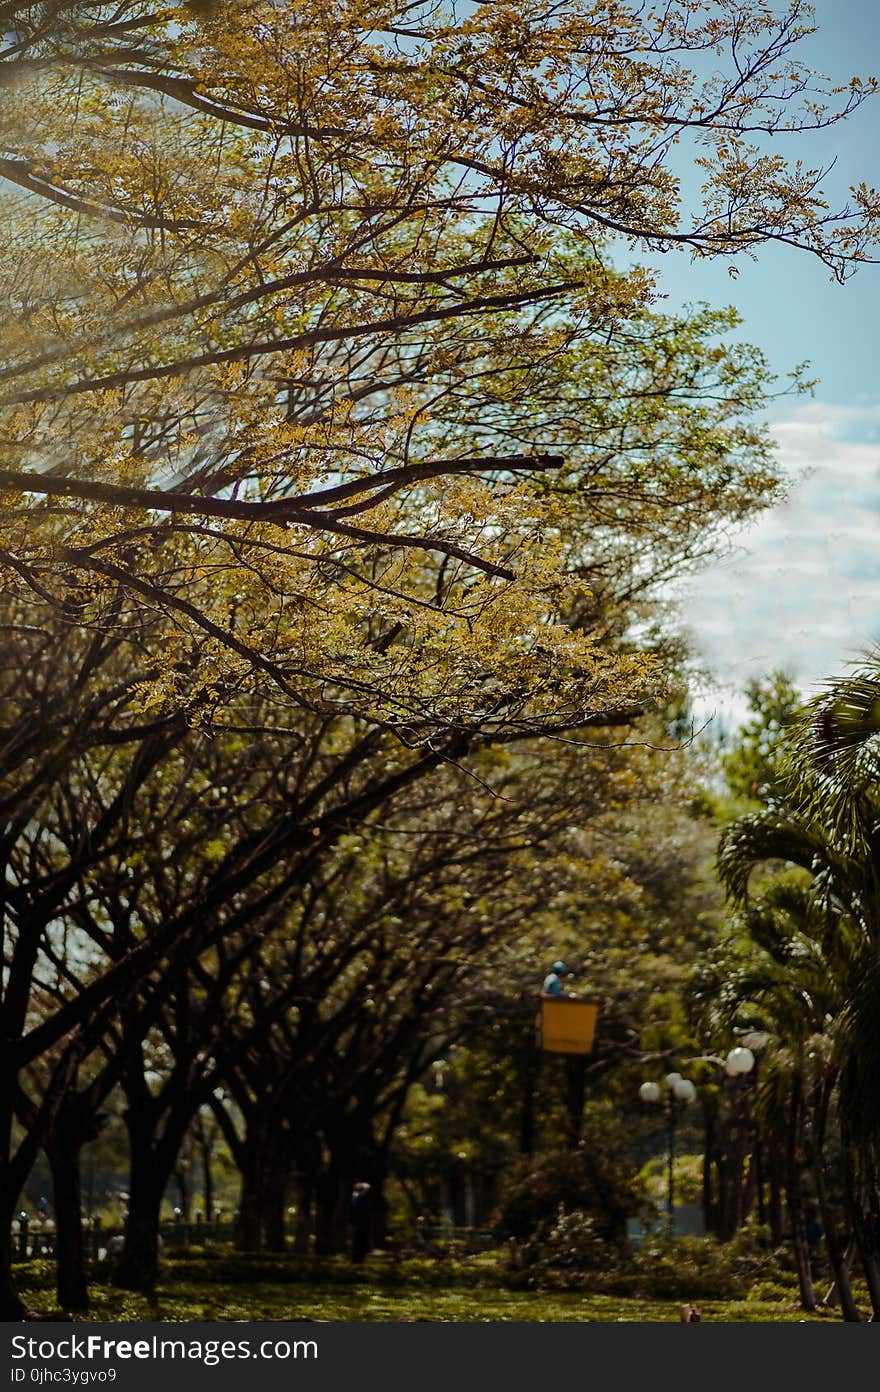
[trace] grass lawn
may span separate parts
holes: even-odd
[[[78,1318],[96,1321],[303,1320],[329,1321],[606,1322],[665,1322],[677,1320],[682,1298],[641,1298],[574,1291],[546,1292],[507,1289],[487,1270],[474,1269],[449,1273],[423,1264],[412,1273],[385,1270],[377,1264],[362,1272],[347,1266],[324,1264],[309,1271],[278,1263],[276,1271],[265,1263],[232,1274],[221,1262],[170,1261],[153,1299],[118,1291],[105,1284],[93,1285],[91,1312]],[[792,1298],[769,1300],[700,1300],[705,1321],[792,1322],[809,1318],[840,1318],[833,1311],[807,1317]],[[29,1308],[48,1314],[56,1310],[49,1265],[33,1263],[19,1267],[18,1286]]]

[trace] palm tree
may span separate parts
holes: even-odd
[[[719,870],[750,938],[765,954],[765,978],[758,997],[774,1000],[787,1044],[802,1050],[808,1038],[820,1036],[831,1044],[821,1088],[815,1094],[814,1133],[823,1140],[832,1103],[839,1111],[849,1213],[876,1316],[880,1319],[880,1102],[875,1081],[880,1074],[880,652],[874,652],[850,678],[835,681],[808,706],[787,739],[783,781],[763,808],[734,822],[723,835],[719,852]],[[772,875],[757,902],[750,889],[757,870]],[[817,1188],[826,1180],[823,1159],[817,1168]]]
[[[726,972],[721,1019],[726,1034],[735,1028],[759,1031],[765,1042],[755,1111],[769,1153],[781,1172],[788,1202],[795,1259],[803,1304],[810,1309],[815,1303],[806,1235],[803,1178],[804,1163],[810,1162],[830,1260],[845,1320],[860,1319],[852,1294],[849,1268],[833,1196],[839,1186],[827,1146],[829,1122],[836,1119],[840,1072],[838,1035],[846,1006],[855,989],[867,945],[858,927],[830,915],[799,873],[776,876],[759,898],[749,902],[734,922],[739,951]]]

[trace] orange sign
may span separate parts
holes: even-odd
[[[557,996],[541,996],[540,1047],[546,1051],[568,1054],[588,1054],[592,1052],[595,1029],[598,1012],[598,1004],[586,1000]]]

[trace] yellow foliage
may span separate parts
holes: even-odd
[[[873,88],[856,86],[832,108],[801,110],[785,64],[799,31],[759,12],[566,0],[550,14],[534,1],[473,6],[463,16],[349,0],[154,7],[64,7],[65,19],[23,32],[4,97],[0,167],[0,271],[9,297],[0,331],[0,560],[8,584],[72,608],[82,623],[101,622],[118,597],[163,616],[179,671],[161,673],[141,698],[150,710],[271,681],[311,708],[353,707],[416,738],[418,721],[540,728],[573,726],[651,699],[663,682],[657,663],[628,651],[634,626],[650,621],[658,587],[711,548],[725,525],[772,501],[776,482],[765,435],[750,422],[768,381],[761,355],[716,341],[736,320],[698,310],[689,324],[651,315],[652,275],[610,268],[612,244],[730,256],[773,238],[807,247],[841,277],[869,252],[877,200],[862,186],[852,211],[830,219],[815,174],[751,147],[753,126],[833,120]],[[707,204],[687,220],[666,156],[687,128],[703,141]],[[737,48],[738,74],[699,82],[689,60],[708,46]],[[779,57],[776,93],[764,70],[769,49]]]

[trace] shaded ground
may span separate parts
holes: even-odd
[[[683,1297],[643,1298],[576,1291],[543,1292],[507,1289],[479,1271],[423,1266],[414,1275],[370,1270],[368,1280],[346,1265],[315,1270],[315,1279],[301,1269],[269,1265],[245,1267],[231,1280],[226,1265],[188,1260],[169,1263],[163,1280],[153,1298],[128,1294],[98,1283],[93,1286],[92,1310],[83,1319],[98,1321],[159,1320],[166,1321],[245,1320],[395,1321],[646,1322],[677,1321]],[[793,1322],[810,1318],[781,1290],[774,1299],[700,1300],[698,1291],[690,1294],[701,1304],[706,1321]],[[45,1313],[56,1311],[50,1266],[45,1263],[31,1263],[19,1269],[18,1285],[30,1308]],[[840,1318],[834,1311],[813,1318]]]

